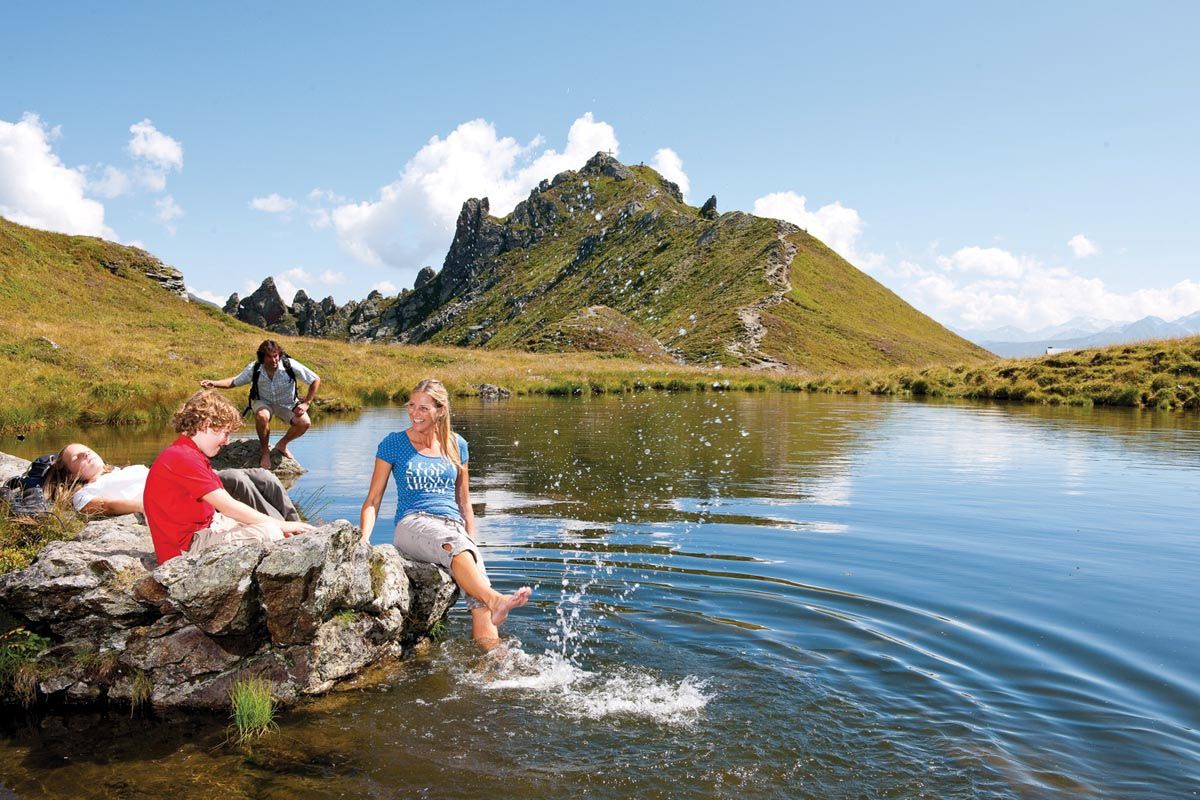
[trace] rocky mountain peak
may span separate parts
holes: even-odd
[[[582,167],[581,174],[594,176],[603,175],[621,181],[633,178],[633,173],[610,154],[600,150]]]

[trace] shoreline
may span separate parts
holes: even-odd
[[[1076,351],[1039,357],[999,360],[974,364],[882,368],[825,373],[756,371],[751,369],[652,364],[594,354],[502,352],[443,347],[365,348],[380,363],[369,364],[341,352],[341,363],[329,367],[331,344],[361,350],[346,343],[303,341],[302,346],[327,353],[320,370],[328,375],[326,386],[341,387],[340,392],[316,399],[318,414],[340,414],[407,400],[408,387],[427,374],[440,374],[455,397],[494,396],[481,387],[498,387],[514,396],[577,396],[633,394],[643,392],[783,392],[1017,402],[1024,404],[1119,407],[1171,411],[1200,409],[1200,336]],[[151,393],[134,384],[103,384],[65,376],[52,398],[27,397],[33,402],[0,405],[0,434],[17,435],[57,425],[86,427],[152,424],[168,418],[178,404],[193,390],[193,381],[175,378]],[[341,381],[344,372],[360,365],[358,380]],[[227,390],[236,403],[241,390]],[[71,396],[89,401],[72,404]]]

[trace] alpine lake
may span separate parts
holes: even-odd
[[[509,618],[504,645],[486,656],[472,646],[463,604],[452,611],[448,638],[418,650],[378,681],[282,710],[276,731],[244,746],[226,741],[230,720],[219,715],[133,716],[125,709],[24,714],[8,711],[0,730],[0,798],[68,797],[833,798],[1180,798],[1200,796],[1200,420],[1198,414],[906,401],[815,395],[711,393],[455,402],[454,425],[469,441],[471,485],[485,558],[497,589],[534,586],[533,600]],[[291,489],[313,515],[357,521],[379,440],[408,424],[403,408],[386,407],[320,420],[292,449],[309,471]],[[148,463],[174,436],[164,429],[90,429],[0,440],[0,450],[31,458],[78,439],[115,463]],[[373,543],[389,542],[396,495],[390,486]]]

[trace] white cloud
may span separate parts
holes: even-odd
[[[1099,247],[1092,242],[1083,234],[1077,234],[1068,241],[1068,246],[1070,247],[1076,258],[1085,258],[1100,253]]]
[[[128,152],[133,158],[147,161],[160,171],[181,170],[183,166],[183,149],[181,143],[173,138],[158,131],[150,119],[143,119],[142,121],[131,125],[129,130],[133,135],[127,146]]]
[[[212,292],[206,290],[202,290],[189,285],[186,288],[189,293],[215,304],[219,307],[223,307],[228,298],[220,296]]]
[[[461,124],[444,138],[435,136],[405,164],[399,179],[381,188],[377,201],[341,204],[328,214],[343,248],[360,262],[414,269],[421,264],[442,259],[453,236],[455,222],[464,200],[473,197],[489,197],[491,213],[500,217],[510,212],[540,181],[566,169],[577,169],[598,151],[618,152],[618,142],[612,127],[588,113],[572,122],[563,152],[542,148],[541,136],[523,146],[511,137],[499,137],[493,124],[481,118]],[[327,220],[317,213],[312,219],[318,228]]]
[[[172,195],[167,194],[155,202],[155,207],[158,211],[158,219],[162,221],[172,235],[177,231],[173,221],[184,215],[183,209],[177,204]]]
[[[53,151],[51,142],[60,135],[59,128],[47,129],[36,114],[25,113],[19,122],[13,124],[0,119],[0,215],[20,224],[70,234],[94,235],[114,240],[118,237],[104,222],[105,209],[102,203],[84,196],[87,181],[84,169],[67,167]]]
[[[1015,257],[1011,253],[995,247],[984,248],[973,246],[960,249],[950,256],[938,256],[937,263],[945,269],[966,272],[972,272],[994,277],[1016,278],[1022,275],[1030,265],[1028,261]]]
[[[1079,316],[1128,321],[1152,315],[1172,320],[1200,309],[1200,282],[1187,279],[1165,288],[1151,288],[1122,293],[1109,289],[1102,279],[1078,274],[1064,267],[1047,265],[1029,256],[1018,256],[997,248],[968,247],[947,256],[935,256],[937,268],[929,269],[907,260],[898,267],[884,269],[881,275],[890,287],[914,305],[941,322],[963,329],[987,329],[1009,325],[1029,331],[1062,323]]]
[[[650,164],[659,174],[678,185],[685,200],[689,199],[690,181],[683,168],[682,159],[671,148],[660,148],[655,154]]]
[[[131,191],[133,182],[128,173],[111,165],[104,167],[103,177],[98,180],[89,181],[87,189],[90,193],[108,198],[114,198],[125,194]]]
[[[282,273],[272,276],[281,297],[288,305],[292,304],[296,293],[302,289],[311,297],[315,297],[319,294],[313,291],[312,286],[333,286],[342,284],[345,280],[345,273],[326,270],[315,276],[302,268],[293,268]],[[245,283],[246,290],[249,294],[258,288],[258,284],[249,281]]]
[[[255,197],[249,203],[250,208],[264,212],[277,214],[289,212],[296,207],[296,202],[289,198],[285,198],[276,193],[272,193],[263,197]]]
[[[768,194],[755,200],[752,214],[789,221],[806,230],[849,261],[864,269],[872,268],[881,263],[881,257],[875,254],[857,252],[857,242],[862,230],[862,222],[857,211],[842,205],[838,201],[825,205],[813,212],[806,209],[806,197],[790,191]]]
[[[397,293],[397,287],[390,281],[385,280],[374,284],[371,288],[371,290],[376,290],[385,295],[392,295]]]

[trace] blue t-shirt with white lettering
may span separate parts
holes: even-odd
[[[390,463],[397,487],[398,501],[395,523],[411,512],[424,512],[465,522],[455,498],[457,467],[442,456],[428,456],[418,453],[405,432],[394,432],[385,437],[377,448],[376,458]],[[467,441],[456,433],[460,458],[465,466],[469,456]]]

